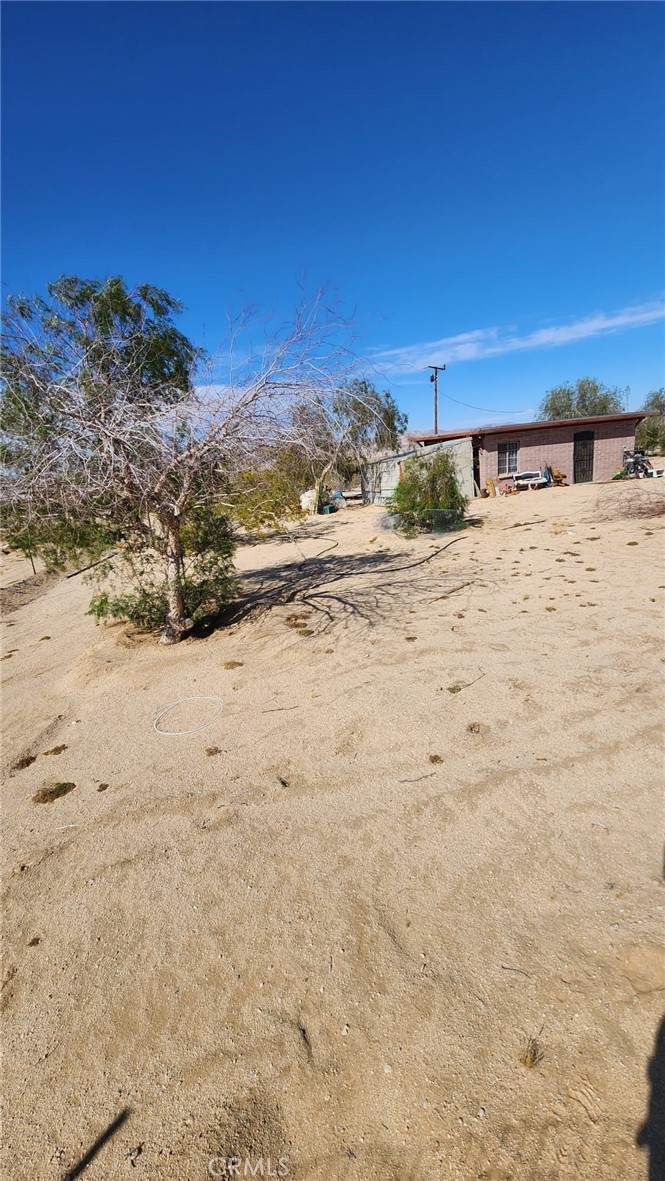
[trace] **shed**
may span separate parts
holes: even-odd
[[[466,436],[461,438],[452,438],[434,442],[426,446],[419,446],[406,451],[367,462],[363,467],[361,475],[364,503],[388,504],[402,476],[404,462],[416,456],[430,455],[442,450],[450,450],[453,454],[461,488],[465,496],[469,498],[474,496],[473,477],[473,446],[471,438]]]

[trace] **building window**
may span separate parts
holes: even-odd
[[[518,465],[519,443],[514,441],[498,444],[498,475],[512,474],[518,471]]]

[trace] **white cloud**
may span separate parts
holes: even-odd
[[[657,322],[665,318],[665,302],[651,302],[610,313],[598,312],[572,323],[544,327],[521,336],[513,334],[513,329],[494,327],[474,330],[454,336],[381,351],[375,354],[373,359],[377,367],[387,374],[407,374],[421,371],[429,365],[482,359],[518,351],[554,347]]]

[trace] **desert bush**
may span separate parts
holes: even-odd
[[[306,515],[300,507],[300,493],[312,483],[309,475],[298,462],[300,455],[295,449],[284,448],[278,451],[271,463],[263,467],[242,471],[233,476],[223,496],[223,506],[235,524],[251,534],[261,537],[272,531],[284,531],[287,522],[302,520]]]
[[[398,518],[398,527],[401,531],[412,535],[419,531],[428,531],[434,529],[458,529],[463,526],[463,518],[469,501],[462,491],[453,455],[449,451],[441,450],[431,457],[416,456],[405,462],[402,477],[393,495],[389,509],[390,513]]]
[[[121,547],[114,555],[90,572],[88,579],[98,588],[90,603],[88,612],[99,622],[103,620],[125,620],[142,630],[149,631],[163,628],[168,620],[170,586],[161,563],[148,543],[138,544],[134,538],[131,545]],[[183,558],[178,576],[178,587],[182,595],[186,617],[193,621],[217,612],[233,598],[235,580],[233,566],[234,541],[227,519],[212,511],[200,511],[182,528]]]

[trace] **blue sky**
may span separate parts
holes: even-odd
[[[211,349],[219,343],[227,311],[252,303],[282,313],[297,300],[297,282],[332,285],[355,315],[361,345],[418,429],[431,427],[431,388],[424,365],[444,360],[439,424],[451,427],[531,417],[548,387],[589,373],[612,385],[631,386],[630,407],[638,407],[649,389],[664,385],[663,87],[665,8],[655,3],[12,3],[3,4],[3,281],[5,290],[35,291],[60,274],[113,275],[164,286],[188,306],[183,329]]]

